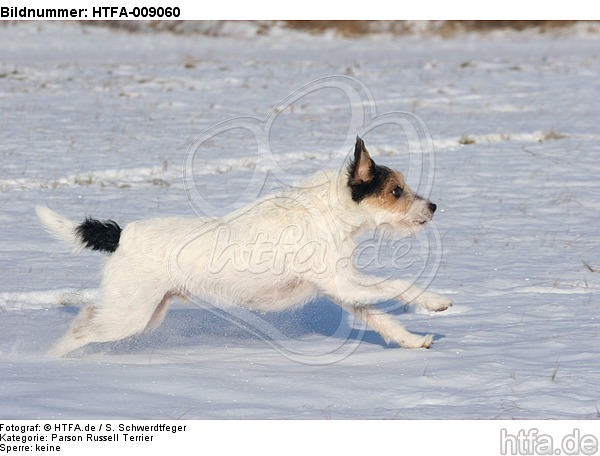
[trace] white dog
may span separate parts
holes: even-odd
[[[410,333],[393,317],[373,307],[376,302],[398,299],[407,302],[416,302],[431,311],[442,311],[452,305],[452,301],[438,294],[418,289],[409,282],[401,280],[383,280],[358,273],[352,261],[357,234],[386,224],[401,234],[409,236],[422,229],[434,214],[437,206],[411,191],[400,172],[375,164],[358,136],[354,154],[346,173],[322,172],[298,188],[284,190],[219,219],[199,218],[163,218],[133,222],[123,230],[113,221],[103,222],[89,218],[80,224],[69,221],[47,208],[39,207],[36,212],[44,226],[57,237],[74,246],[75,250],[89,248],[110,253],[104,269],[99,301],[83,308],[67,333],[50,351],[55,355],[62,356],[89,343],[115,341],[156,327],[163,321],[172,297],[195,296],[216,304],[236,304],[260,311],[278,311],[303,305],[321,294],[355,315],[380,334],[386,342],[409,348],[430,347],[433,335],[420,336]]]

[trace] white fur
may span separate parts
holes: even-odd
[[[38,217],[45,228],[58,239],[73,247],[75,253],[85,248],[81,241],[76,232],[77,224],[61,216],[48,208],[39,206],[35,208]]]
[[[355,237],[360,233],[386,223],[405,234],[412,234],[423,227],[423,217],[413,215],[424,213],[426,201],[418,199],[408,212],[414,224],[408,223],[404,214],[388,213],[363,202],[357,203],[352,200],[345,175],[326,171],[305,182],[301,188],[282,191],[219,219],[189,218],[163,218],[133,222],[123,229],[118,248],[105,263],[99,301],[82,309],[69,331],[50,351],[55,355],[62,356],[89,343],[118,340],[160,325],[172,296],[195,296],[219,305],[239,305],[258,310],[277,311],[305,304],[321,294],[351,312],[382,335],[385,340],[408,348],[429,347],[433,339],[431,335],[420,336],[409,332],[394,318],[372,307],[377,302],[395,299],[418,303],[433,311],[444,310],[452,304],[450,300],[434,293],[419,290],[408,281],[378,279],[361,274],[354,266]],[[45,208],[38,208],[37,212],[44,226],[79,250],[83,243],[75,233],[76,224]]]

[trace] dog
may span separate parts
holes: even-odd
[[[217,305],[240,305],[257,311],[278,311],[301,306],[322,295],[353,314],[381,335],[385,341],[407,348],[430,348],[434,335],[417,335],[406,330],[397,319],[373,306],[378,302],[400,299],[407,303],[415,302],[434,312],[442,311],[453,305],[451,300],[433,292],[421,290],[406,280],[385,280],[360,273],[352,261],[358,234],[385,226],[404,236],[411,236],[424,228],[436,211],[436,205],[413,192],[406,183],[402,173],[375,163],[361,138],[357,136],[353,158],[342,172],[323,171],[296,188],[284,189],[220,218],[157,218],[130,223],[123,230],[113,221],[102,221],[91,218],[77,224],[44,207],[35,208],[39,219],[48,231],[69,244],[77,251],[86,248],[110,254],[104,266],[98,301],[82,308],[68,331],[51,349],[51,355],[64,356],[88,344],[115,341],[155,328],[162,322],[172,298],[197,297]]]

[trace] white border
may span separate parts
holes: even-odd
[[[7,0],[1,6],[37,8],[87,8],[108,6],[129,8],[146,6],[179,7],[181,11],[180,20],[282,20],[286,19],[307,20],[480,20],[513,20],[524,19],[535,20],[539,19],[554,20],[585,20],[600,19],[600,3],[587,0],[572,0],[568,2],[547,2],[543,4],[518,0],[505,0],[501,2],[483,2],[479,0],[424,0],[405,2],[385,0],[372,0],[360,2],[328,2],[321,0],[305,0],[301,2],[284,2],[280,0],[223,0],[216,2],[203,2],[176,0],[156,0],[151,2],[140,0],[113,0],[109,2],[102,0],[28,0]]]
[[[59,445],[61,456],[98,455],[162,454],[235,455],[292,455],[307,456],[316,455],[373,456],[389,454],[431,456],[450,455],[471,456],[494,455],[534,455],[541,454],[564,455],[573,454],[594,455],[599,453],[598,445],[600,434],[596,421],[451,421],[436,420],[418,421],[316,421],[211,421],[199,420],[195,421],[177,420],[168,421],[130,420],[51,421],[1,420],[4,435],[7,425],[26,426],[38,426],[35,432],[8,432],[25,436],[46,436],[43,445]],[[119,435],[118,441],[90,442],[66,442],[50,441],[52,434],[66,436],[105,436]],[[152,431],[144,432],[118,432],[119,425],[138,426],[168,425],[186,429],[177,433]],[[125,441],[125,433],[147,441]],[[20,443],[3,441],[2,444],[19,445]],[[87,429],[93,426],[95,430],[90,433]]]

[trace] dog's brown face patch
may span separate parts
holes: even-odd
[[[353,200],[369,208],[379,223],[388,223],[394,225],[398,225],[411,234],[421,229],[432,217],[436,207],[412,191],[406,183],[402,173],[383,166],[378,165],[372,160],[361,139],[357,138],[354,157],[348,168],[348,184]]]
[[[364,204],[374,209],[404,216],[415,210],[414,206],[421,206],[424,211],[429,203],[413,192],[405,182],[402,173],[395,171],[391,171],[390,175],[385,181],[378,192],[376,192],[364,198]],[[430,219],[433,214],[424,213],[422,217],[418,217],[418,221],[426,221]],[[423,212],[419,207],[418,212]]]
[[[391,212],[396,212],[405,213],[410,205],[412,199],[412,192],[405,183],[403,175],[399,172],[390,170],[389,174],[377,191],[370,195],[364,198],[364,202],[370,206]]]

